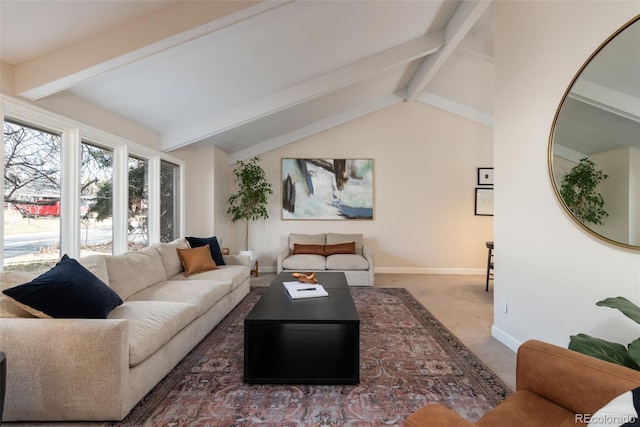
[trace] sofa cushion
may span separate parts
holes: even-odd
[[[324,251],[324,255],[327,256],[338,254],[356,254],[355,246],[355,242],[350,242],[348,243],[344,243],[329,245],[325,245]]]
[[[247,279],[249,278],[249,267],[240,265],[223,265],[225,266],[220,266],[215,270],[196,274],[187,278],[182,274],[177,275],[169,279],[172,280],[185,281],[196,280],[207,280],[222,284],[226,284],[230,286],[230,291],[234,290],[239,286]]]
[[[0,318],[34,318],[35,316],[21,307],[11,298],[3,293],[0,292]],[[20,285],[28,282],[37,276],[36,274],[10,271],[3,272],[0,272],[0,291]]]
[[[176,250],[184,268],[184,276],[188,277],[198,273],[214,270],[218,267],[211,256],[209,245],[204,245],[206,246],[186,249],[176,249]]]
[[[210,250],[212,258],[218,266],[225,264],[217,238],[214,236],[209,238],[191,237],[185,237],[191,248],[201,247],[202,246],[209,245]]]
[[[283,268],[287,270],[297,270],[301,271],[314,270],[325,270],[325,262],[326,258],[322,255],[300,254],[298,255],[292,255],[284,259],[282,263]]]
[[[109,314],[108,319],[125,319],[129,321],[129,366],[133,367],[141,363],[154,353],[197,317],[198,308],[194,305],[180,302],[156,301],[127,301]]]
[[[229,282],[225,282],[208,280],[168,280],[151,286],[129,297],[128,301],[169,301],[186,303],[194,305],[198,308],[197,315],[202,315],[232,290]]]
[[[91,256],[84,257],[77,259],[79,263],[106,284],[108,284],[109,280],[105,257],[108,255],[89,255]]]
[[[311,245],[326,245],[326,234],[313,234],[315,235],[307,234],[303,234],[289,233],[289,248],[292,253],[294,249],[294,244]]]
[[[165,270],[165,275],[167,279],[183,271],[183,266],[179,257],[178,257],[176,249],[188,249],[189,247],[186,239],[182,238],[166,243],[161,243],[153,245],[152,248],[158,252]]]
[[[356,254],[362,255],[363,238],[363,234],[347,234],[331,233],[327,233],[326,238],[326,244],[331,245],[345,243],[355,242],[355,246]]]
[[[323,255],[324,257],[325,251],[325,245],[307,245],[295,243],[294,244],[293,254],[306,254]]]
[[[75,260],[65,254],[59,262],[51,269],[29,282],[3,291],[4,294],[12,298],[26,310],[38,317],[47,318],[106,318],[110,311],[123,302],[119,296],[109,287]]]
[[[124,300],[135,293],[153,284],[166,280],[165,271],[161,258],[157,251],[152,248],[146,248],[139,251],[133,251],[118,255],[105,257],[109,278],[109,285]]]
[[[337,254],[326,257],[326,270],[369,270],[369,263],[363,256],[355,254]]]

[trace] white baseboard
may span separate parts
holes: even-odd
[[[516,353],[518,349],[522,342],[516,339],[499,328],[492,324],[491,330],[491,334],[493,338],[494,338]]]
[[[394,267],[375,267],[375,273],[386,274],[425,274],[442,275],[486,275],[486,269],[480,268],[416,268]]]
[[[265,266],[259,265],[259,273],[277,273],[277,269],[276,266]]]
[[[486,275],[486,269],[480,268],[416,268],[393,267],[375,267],[375,273],[386,274],[418,274],[449,275]],[[270,273],[276,273],[277,269],[276,266],[265,266],[259,265],[259,272]]]

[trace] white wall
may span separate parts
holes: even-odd
[[[229,155],[219,149],[214,148],[214,167],[215,171],[214,192],[214,203],[213,210],[214,222],[213,233],[217,236],[222,247],[227,247],[234,242],[234,237],[233,230],[229,222],[226,212],[228,207],[227,200],[229,196],[229,183],[233,180],[229,172],[233,169],[229,167]]]
[[[214,213],[215,197],[214,184],[216,176],[214,172],[215,148],[208,147],[189,146],[169,153],[185,162],[185,236],[212,236],[214,229]]]
[[[275,267],[275,259],[280,247],[285,246],[288,233],[361,232],[376,254],[376,272],[431,273],[483,273],[486,266],[486,241],[493,239],[493,217],[474,216],[474,191],[477,181],[477,167],[492,167],[492,128],[420,103],[400,103],[262,155],[262,163],[275,192],[269,207],[270,219],[253,223],[250,246],[257,250],[261,266]],[[281,158],[374,158],[374,221],[317,221],[281,219]],[[235,224],[235,242],[227,242],[233,251],[243,246],[244,230]]]
[[[638,336],[636,325],[617,311],[594,306],[595,302],[605,297],[623,295],[639,303],[640,277],[640,254],[603,243],[586,233],[568,218],[554,195],[547,170],[548,139],[554,115],[565,90],[584,61],[608,36],[640,11],[640,2],[591,1],[587,2],[559,1],[549,2],[527,1],[496,2],[495,53],[494,163],[496,168],[495,229],[496,255],[494,336],[513,348],[526,339],[535,338],[566,346],[571,334],[583,332],[626,343]],[[507,299],[508,313],[500,313],[501,299]]]
[[[13,96],[14,92],[14,73],[15,67],[3,61],[0,61],[0,92],[4,94]]]

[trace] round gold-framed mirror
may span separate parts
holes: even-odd
[[[565,211],[579,226],[591,234],[609,243],[626,248],[640,250],[640,14],[629,21],[611,36],[591,55],[580,69],[567,89],[557,110],[550,133],[548,153],[549,173],[553,188]]]

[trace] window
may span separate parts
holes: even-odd
[[[148,174],[149,162],[146,160],[130,156],[129,161],[128,206],[129,211],[128,222],[128,246],[129,250],[136,250],[148,246],[149,240],[148,220],[149,208],[148,181]]]
[[[81,251],[82,257],[94,253],[104,253],[111,254],[113,250],[113,150],[97,146],[83,141],[81,148],[81,180],[80,185]]]
[[[75,258],[95,253],[119,254],[178,237],[184,234],[183,205],[180,177],[184,175],[184,162],[148,147],[54,114],[30,104],[0,94],[0,108],[4,131],[4,144],[0,146],[0,152],[4,165],[2,178],[3,188],[2,231],[0,235],[0,270],[43,270],[57,262],[63,253]]]
[[[177,226],[180,224],[179,217],[179,166],[170,162],[162,160],[160,170],[160,242],[169,242],[179,237],[179,231]]]
[[[27,271],[38,270],[55,264],[60,256],[60,195],[61,159],[60,154],[61,136],[57,134],[15,122],[4,121],[4,197],[3,270]]]

